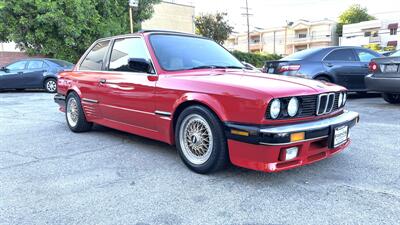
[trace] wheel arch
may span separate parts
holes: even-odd
[[[170,139],[172,144],[174,144],[174,140],[176,124],[180,114],[187,108],[191,106],[198,105],[204,107],[209,110],[218,118],[220,122],[227,121],[227,119],[225,111],[222,105],[214,98],[208,95],[200,94],[196,94],[192,95],[190,94],[184,96],[177,101],[174,105],[174,109],[171,116],[171,125],[170,130],[171,135]]]
[[[334,76],[328,73],[321,73],[316,75],[312,78],[315,79],[317,79],[319,77],[323,77],[328,78],[331,82],[336,83],[336,80]]]

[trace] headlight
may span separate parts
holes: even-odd
[[[272,101],[270,108],[270,115],[272,119],[276,119],[279,116],[281,108],[281,103],[279,99],[276,99]]]
[[[299,107],[299,102],[297,98],[296,97],[292,97],[289,102],[288,105],[287,112],[288,110],[288,115],[291,117],[295,116],[297,114]]]
[[[347,93],[345,93],[347,92],[343,93],[343,106],[344,106],[347,100]]]
[[[343,100],[343,93],[340,93],[338,99],[338,107],[340,108],[342,106]]]

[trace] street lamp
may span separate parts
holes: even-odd
[[[128,0],[129,8],[130,25],[131,34],[132,32],[133,34],[133,18],[132,13],[133,15],[133,10],[134,8],[138,8],[139,2],[139,0]]]

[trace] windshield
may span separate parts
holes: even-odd
[[[201,38],[177,35],[154,34],[150,36],[150,41],[160,66],[165,70],[172,71],[208,68],[243,68],[244,66],[233,56],[225,49],[216,43],[210,40]]]
[[[313,49],[308,49],[300,51],[288,56],[281,59],[282,60],[300,60],[304,59],[309,56],[321,50],[320,48],[311,48]]]
[[[400,50],[397,51],[391,55],[389,56],[400,56]]]
[[[61,67],[66,68],[72,68],[74,64],[68,62],[63,60],[49,59],[47,60],[49,61],[56,64]]]

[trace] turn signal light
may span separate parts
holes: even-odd
[[[249,136],[249,132],[245,131],[236,130],[232,129],[231,131],[231,135],[232,134],[243,136]]]
[[[297,133],[292,133],[290,136],[290,142],[295,142],[305,140],[305,132],[299,132]]]

